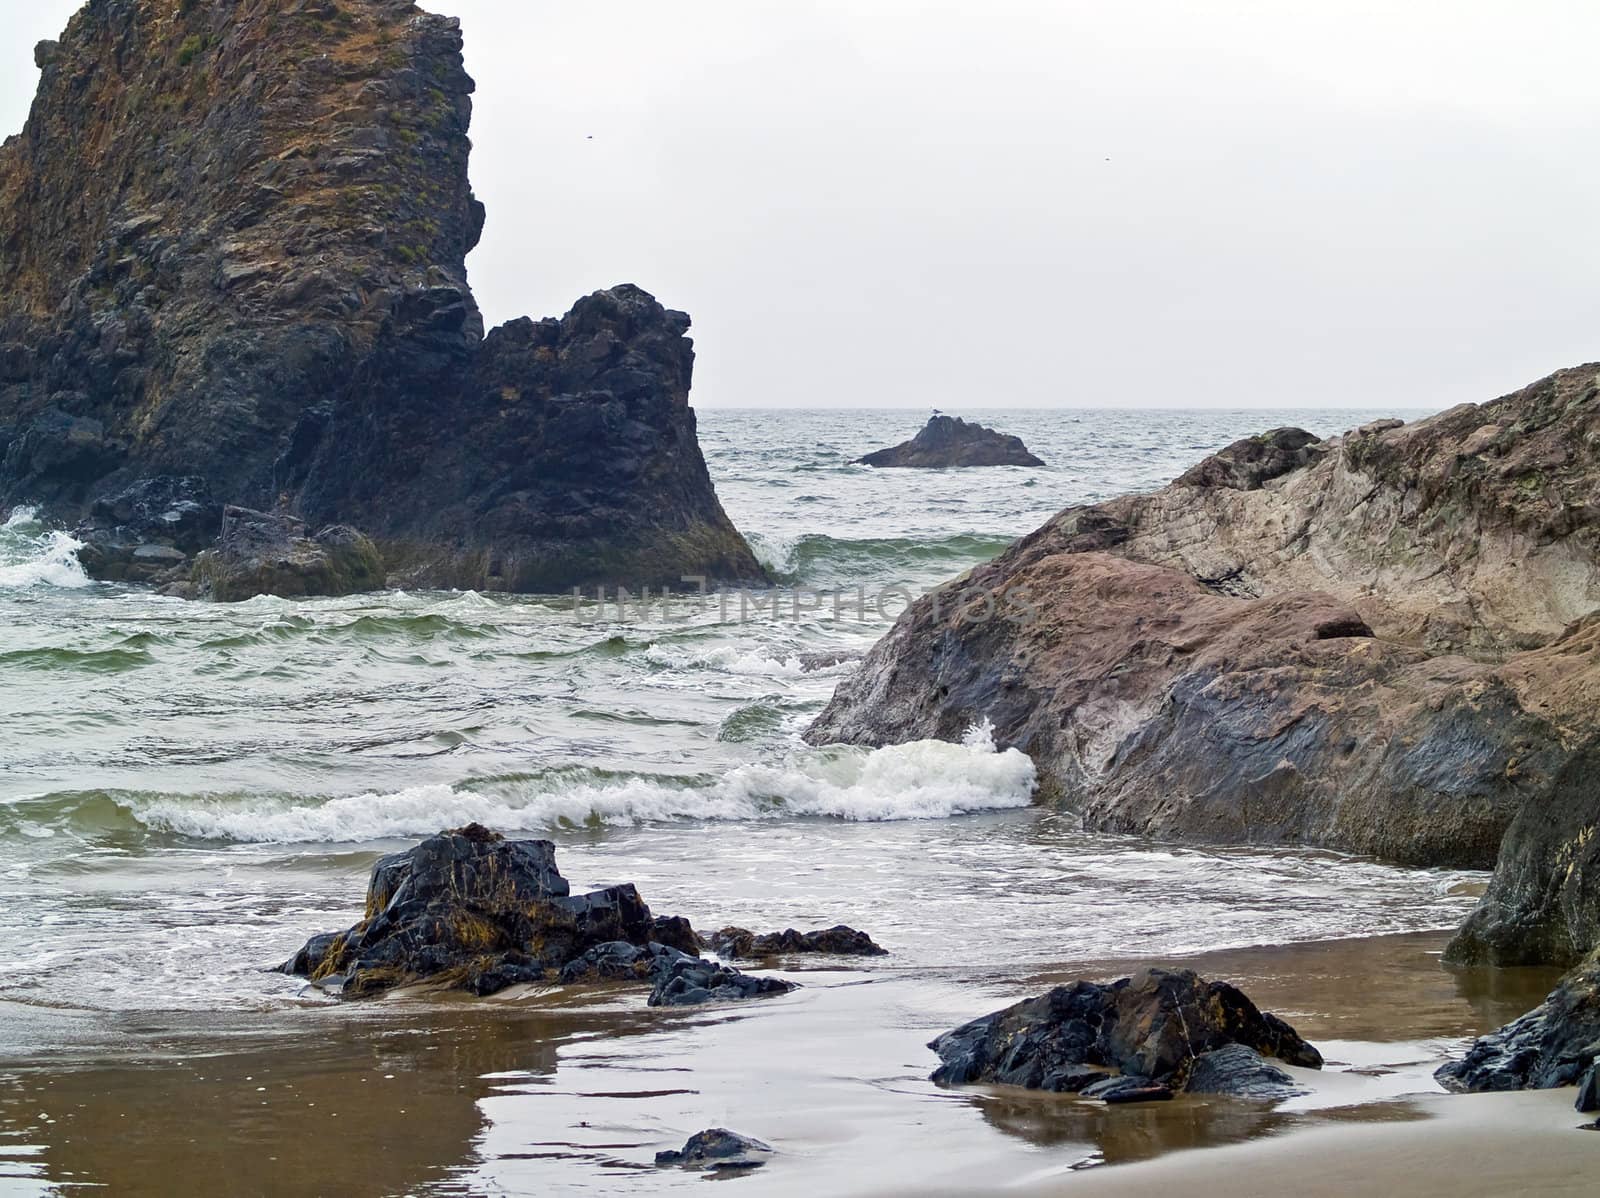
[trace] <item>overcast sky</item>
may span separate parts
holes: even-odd
[[[1431,407],[1491,398],[1559,367],[1600,357],[1600,69],[1600,7],[1589,0],[1138,0],[986,0],[985,4],[892,0],[610,0],[600,3],[429,0],[427,7],[462,17],[477,95],[472,176],[489,218],[470,276],[489,320],[562,313],[583,292],[634,281],[695,318],[698,406],[1360,406]],[[20,128],[36,79],[30,47],[63,27],[75,0],[0,0],[8,36],[0,53],[0,115],[7,132]]]

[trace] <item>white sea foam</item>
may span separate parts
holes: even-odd
[[[782,764],[741,766],[712,781],[641,775],[597,779],[580,771],[468,789],[438,785],[336,798],[315,805],[274,798],[135,798],[134,815],[149,827],[188,836],[247,842],[348,842],[427,835],[442,828],[475,821],[506,832],[535,832],[564,824],[624,824],[681,819],[732,820],[804,816],[870,821],[946,818],[970,813],[1028,806],[1036,783],[1033,762],[1016,749],[997,751],[985,728],[970,731],[964,744],[923,741],[873,750],[839,747],[797,753]]]
[[[83,544],[64,532],[44,530],[38,523],[36,508],[18,507],[12,511],[0,529],[0,589],[21,589],[43,586],[76,589],[92,585],[76,556]]]
[[[769,532],[765,533],[752,532],[747,534],[746,539],[758,561],[769,570],[780,575],[792,574],[797,569],[797,556],[800,537]]]
[[[687,650],[652,643],[643,653],[644,659],[655,665],[677,670],[707,669],[730,674],[780,678],[797,678],[806,674],[825,674],[838,671],[836,667],[821,667],[809,670],[799,656],[777,657],[731,645],[722,645],[696,650]]]

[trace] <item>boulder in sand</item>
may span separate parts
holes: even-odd
[[[1322,1056],[1284,1021],[1260,1010],[1240,991],[1224,982],[1208,982],[1192,972],[1150,968],[1111,984],[1076,981],[971,1022],[941,1036],[929,1045],[942,1059],[931,1080],[941,1084],[993,1083],[1106,1098],[1106,1102],[1160,1099],[1196,1084],[1205,1093],[1232,1093],[1248,1097],[1282,1097],[1293,1080],[1259,1059],[1271,1056],[1298,1067],[1321,1068]],[[1282,1091],[1265,1091],[1268,1081],[1284,1086]]]

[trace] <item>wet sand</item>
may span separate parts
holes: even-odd
[[[1291,1192],[1298,1198],[1340,1198],[1367,1193],[1403,1194],[1410,1198],[1460,1198],[1464,1195],[1534,1194],[1549,1195],[1593,1195],[1596,1191],[1595,1169],[1600,1162],[1600,1140],[1588,1119],[1573,1112],[1571,1088],[1562,1090],[1424,1098],[1410,1104],[1418,1121],[1360,1121],[1305,1130],[1297,1134],[1195,1154],[1179,1154],[1121,1169],[1105,1169],[1020,1187],[1021,1193],[1091,1198],[1176,1192],[1227,1193],[1238,1198],[1265,1198]]]
[[[653,1168],[654,1153],[707,1126],[729,1126],[775,1144],[780,1156],[741,1186],[767,1194],[981,1192],[1012,1185],[1048,1192],[1154,1192],[1209,1176],[1239,1193],[1282,1192],[1287,1177],[1304,1195],[1380,1188],[1400,1165],[1456,1179],[1451,1193],[1491,1192],[1492,1157],[1517,1161],[1516,1178],[1567,1185],[1572,1161],[1600,1151],[1600,1136],[1576,1131],[1570,1091],[1491,1103],[1439,1095],[1430,1072],[1461,1041],[1532,1007],[1554,981],[1551,971],[1450,971],[1437,962],[1444,934],[1420,934],[1213,953],[1181,962],[1238,983],[1264,1007],[1284,1014],[1325,1051],[1330,1068],[1301,1074],[1315,1093],[1276,1108],[1212,1097],[1130,1108],[1002,1089],[940,1090],[926,1080],[935,1061],[924,1042],[950,1026],[1068,976],[1115,977],[1142,962],[1103,960],[979,981],[885,964],[849,971],[785,971],[806,985],[786,998],[698,1011],[650,1011],[636,989],[577,994],[550,988],[481,1001],[408,995],[365,1006],[314,1005],[263,1015],[82,1016],[6,1003],[7,1041],[36,1047],[0,1060],[0,1196],[60,1192],[91,1184],[116,1194],[593,1194],[657,1192],[699,1182],[697,1175]]]

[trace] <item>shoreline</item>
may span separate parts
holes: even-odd
[[[1002,1183],[1033,1193],[1141,1193],[1205,1175],[1270,1190],[1309,1153],[1371,1161],[1372,1180],[1391,1176],[1395,1153],[1423,1146],[1447,1168],[1453,1145],[1476,1138],[1500,1115],[1476,1115],[1482,1096],[1443,1095],[1431,1070],[1467,1037],[1495,1026],[1539,1001],[1550,971],[1459,971],[1438,965],[1444,931],[1228,949],[1186,957],[1108,958],[1039,971],[961,979],[894,970],[781,970],[805,986],[783,999],[675,1012],[642,1009],[636,990],[567,992],[539,987],[479,1001],[401,996],[363,1008],[310,1006],[281,1012],[223,1013],[197,1027],[192,1012],[142,1013],[85,1044],[26,1062],[0,1062],[0,1120],[8,1123],[0,1174],[23,1162],[48,1181],[100,1181],[120,1193],[156,1192],[171,1175],[260,1177],[249,1193],[297,1193],[320,1184],[346,1193],[537,1192],[627,1175],[642,1189],[670,1188],[680,1178],[653,1170],[653,1154],[703,1127],[724,1125],[774,1144],[780,1154],[761,1172],[763,1193],[980,1193]],[[1157,962],[1238,983],[1263,1009],[1281,1013],[1329,1057],[1325,1071],[1294,1071],[1313,1093],[1277,1106],[1196,1095],[1134,1108],[995,1086],[942,1090],[926,1080],[936,1061],[924,1046],[933,1034],[1069,977],[1106,978]],[[1567,1161],[1600,1142],[1561,1140],[1578,1123],[1570,1091],[1493,1097],[1487,1109],[1512,1111],[1494,1152],[1534,1135],[1553,1144],[1527,1176],[1560,1180]],[[11,1128],[13,1111],[49,1111],[54,1122]],[[194,1136],[193,1111],[206,1110],[208,1136]],[[31,1155],[11,1160],[18,1141]]]
[[[1390,1121],[1353,1121],[1303,1129],[1242,1144],[1170,1153],[1149,1161],[1074,1173],[1070,1179],[1034,1180],[1015,1188],[1022,1195],[1149,1195],[1179,1186],[1249,1198],[1281,1195],[1291,1186],[1297,1198],[1342,1198],[1355,1193],[1403,1193],[1409,1198],[1455,1198],[1464,1193],[1537,1193],[1547,1195],[1588,1195],[1594,1192],[1593,1170],[1600,1141],[1577,1132],[1592,1120],[1572,1110],[1572,1089],[1427,1096],[1405,1103],[1415,1115]]]

